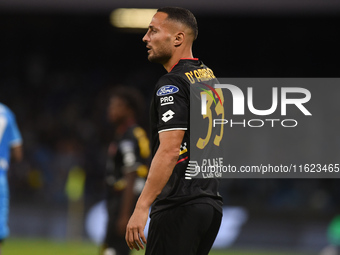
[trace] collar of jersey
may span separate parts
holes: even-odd
[[[177,63],[173,65],[174,66],[170,69],[170,73],[176,65],[182,60],[193,60],[197,61],[200,59],[196,58],[181,58]]]

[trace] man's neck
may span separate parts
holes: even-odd
[[[178,63],[180,59],[186,58],[188,59],[193,58],[193,55],[191,51],[185,54],[178,54],[178,57],[177,55],[173,55],[173,56],[169,61],[164,64],[163,63],[163,67],[168,71],[166,72],[170,72],[172,70],[173,66],[177,64]]]

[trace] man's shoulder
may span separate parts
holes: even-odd
[[[13,121],[11,120],[14,119],[14,115],[12,111],[11,112],[10,108],[5,105],[1,103],[0,104],[0,115],[5,116],[9,121]]]
[[[181,75],[177,73],[170,72],[166,74],[165,74],[159,78],[158,83],[157,81],[156,86],[161,86],[175,84],[185,84],[186,82],[182,77]]]
[[[188,84],[192,84],[204,82],[211,80],[216,79],[216,78],[213,71],[201,61],[198,59],[183,59],[179,61],[179,62],[172,70],[169,74],[171,74],[175,76],[176,77],[180,77],[180,79],[184,81]]]
[[[183,93],[183,91],[188,91],[189,89],[190,83],[183,79],[180,75],[172,73],[167,73],[160,78],[156,84],[155,89],[155,95],[160,96],[166,96],[172,94]]]
[[[136,139],[142,136],[147,136],[147,134],[144,128],[137,124],[129,126],[124,134],[123,138],[129,138]]]
[[[1,103],[0,104],[0,114],[6,114],[10,112],[11,112],[9,108],[5,105]]]

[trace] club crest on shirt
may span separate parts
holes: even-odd
[[[156,94],[158,95],[156,96],[161,96],[177,93],[179,90],[179,88],[173,85],[165,85],[158,89],[158,90]]]

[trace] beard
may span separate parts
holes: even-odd
[[[148,57],[148,60],[153,63],[156,63],[163,64],[169,61],[169,60],[172,56],[172,53],[170,49],[162,48],[163,49],[159,49],[157,53],[156,53],[152,50]]]

